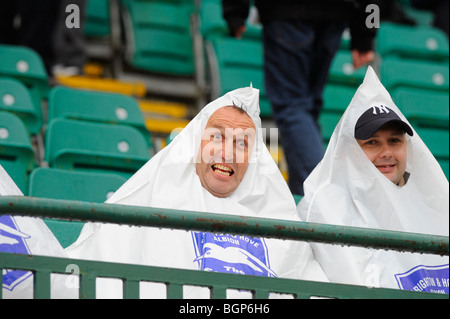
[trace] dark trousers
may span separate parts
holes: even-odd
[[[56,17],[58,6],[60,0],[2,0],[0,3],[0,43],[26,46],[31,48],[38,52],[42,58],[48,72],[52,64],[53,54],[52,42],[54,25]],[[17,17],[20,17],[20,25],[19,23]]]
[[[318,120],[322,106],[322,95],[327,79],[331,63],[339,47],[342,34],[345,24],[315,24],[298,21],[275,21],[264,24],[265,89],[272,106],[273,116],[278,128],[288,167],[289,179],[289,186],[292,193],[303,195],[303,182],[323,157],[324,151],[321,133]]]

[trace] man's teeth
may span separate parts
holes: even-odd
[[[225,166],[218,164],[216,164],[212,166],[212,167],[216,173],[222,174],[222,175],[226,176],[230,176],[233,172],[233,170]]]

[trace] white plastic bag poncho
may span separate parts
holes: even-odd
[[[377,77],[373,69],[369,67],[364,80],[335,129],[323,159],[305,181],[305,194],[298,207],[300,217],[307,222],[312,222],[448,236],[449,232],[449,187],[448,182],[438,163],[415,131],[412,137],[407,135],[407,171],[411,174],[405,186],[399,188],[381,173],[366,156],[354,137],[355,124],[364,111],[373,106],[382,105],[389,107],[400,116],[402,120],[409,124]],[[335,282],[378,287],[376,286],[422,291],[448,293],[448,256],[427,255],[329,245],[312,244],[314,253],[330,281]]]
[[[281,174],[263,142],[259,112],[259,90],[249,87],[235,90],[208,104],[174,139],[171,143],[152,158],[106,202],[111,203],[247,216],[292,220],[299,221],[294,200]],[[326,280],[320,267],[315,261],[308,243],[236,236],[144,227],[132,227],[107,224],[89,223],[84,226],[78,240],[66,250],[71,257],[176,268],[225,272],[301,279]],[[238,187],[230,196],[223,198],[214,197],[202,186],[196,172],[195,163],[205,127],[210,116],[221,107],[234,104],[243,107],[254,121],[257,131],[257,135],[246,174]],[[111,289],[99,289],[99,297],[118,297]],[[143,289],[141,285],[141,296],[160,297],[153,293],[155,288]],[[196,294],[185,292],[185,297],[200,297]]]
[[[19,216],[5,215],[0,215],[0,252],[4,252],[31,255],[38,255],[58,257],[67,257],[61,245],[47,226],[42,219],[38,218]],[[33,298],[33,275],[30,271],[9,269],[4,269],[2,273],[3,280],[3,284],[1,288],[5,299],[24,299]],[[51,277],[51,298],[76,298],[77,292],[70,277],[64,275],[54,274]],[[0,196],[22,196],[23,194],[0,164]]]

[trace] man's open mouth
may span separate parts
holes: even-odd
[[[224,176],[232,176],[234,173],[234,171],[230,168],[220,164],[215,164],[211,166],[212,170],[216,173],[220,174]]]

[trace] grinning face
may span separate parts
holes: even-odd
[[[203,187],[216,197],[226,197],[232,194],[240,184],[247,170],[251,153],[256,135],[256,129],[253,121],[247,113],[233,106],[226,106],[219,109],[213,113],[208,121],[203,135],[196,166],[196,171]]]
[[[387,124],[379,129],[372,137],[366,140],[361,140],[357,139],[357,141],[370,161],[375,165],[380,172],[394,183],[401,186],[404,173],[405,173],[407,160],[407,144],[404,130],[394,124],[394,125]]]

